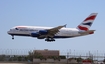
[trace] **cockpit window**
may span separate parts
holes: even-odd
[[[18,30],[18,28],[14,28],[17,30]]]

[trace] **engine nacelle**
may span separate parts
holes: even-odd
[[[46,30],[41,30],[40,29],[39,34],[44,35],[48,34],[48,31]]]
[[[38,37],[39,35],[39,33],[31,33],[31,36],[34,37]]]

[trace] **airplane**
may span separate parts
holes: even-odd
[[[45,41],[50,42],[55,41],[55,39],[64,38],[70,38],[82,36],[94,34],[94,31],[96,30],[89,30],[89,29],[93,23],[93,22],[95,19],[98,13],[91,13],[86,19],[75,28],[66,28],[66,23],[65,25],[61,25],[56,27],[48,27],[34,26],[16,26],[10,29],[7,33],[12,36],[12,39],[14,39],[14,36],[25,36],[36,37],[38,39],[45,39]]]

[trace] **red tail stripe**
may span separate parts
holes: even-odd
[[[94,34],[94,32],[90,32],[89,34]]]
[[[77,27],[81,30],[86,30],[84,31],[90,30],[86,27],[79,26]]]
[[[90,20],[94,20],[96,16],[96,15],[92,16],[91,16],[85,19],[84,21]]]

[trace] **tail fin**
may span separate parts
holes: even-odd
[[[85,31],[89,30],[89,29],[91,26],[97,15],[97,13],[91,13],[81,24],[77,26],[77,29]]]

